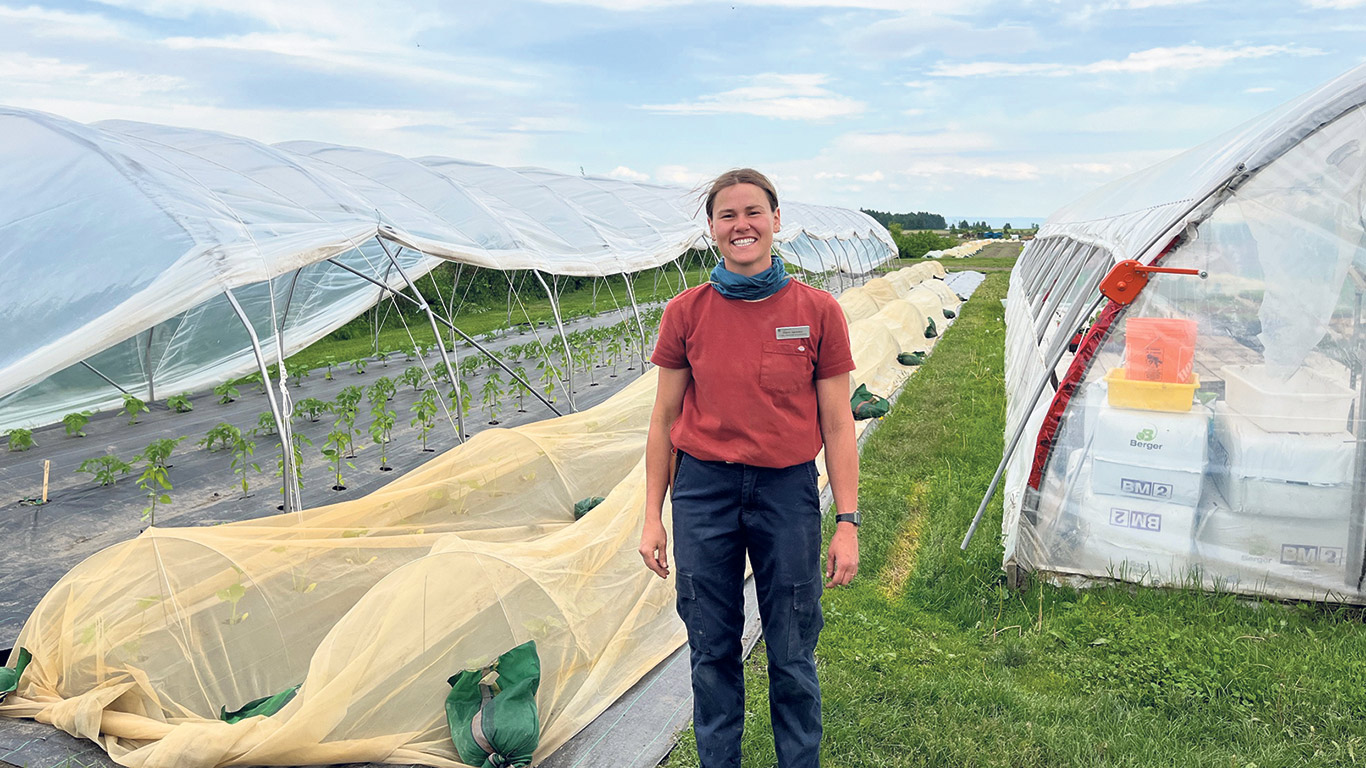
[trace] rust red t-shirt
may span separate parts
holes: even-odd
[[[673,446],[699,459],[734,462],[767,467],[787,467],[815,459],[822,445],[817,412],[816,380],[854,371],[847,324],[839,303],[829,294],[791,278],[778,292],[761,301],[726,299],[708,283],[686,290],[673,298],[665,308],[652,362],[667,369],[691,368],[691,381],[685,392],[682,410],[670,433]]]

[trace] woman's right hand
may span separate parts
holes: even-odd
[[[667,534],[661,520],[657,517],[651,520],[647,515],[642,534],[639,552],[648,568],[662,578],[668,579],[669,571],[667,556]]]

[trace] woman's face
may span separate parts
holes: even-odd
[[[741,275],[752,276],[770,268],[774,233],[780,228],[780,210],[771,207],[766,193],[758,186],[746,182],[724,188],[717,194],[709,220],[710,232],[724,259],[728,270]]]

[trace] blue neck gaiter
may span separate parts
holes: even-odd
[[[788,279],[783,261],[774,253],[771,267],[751,277],[742,276],[725,269],[724,261],[718,262],[710,274],[711,285],[723,296],[730,299],[753,300],[764,299],[774,294],[786,284]]]

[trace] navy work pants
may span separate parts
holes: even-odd
[[[779,768],[817,768],[822,730],[814,651],[823,622],[819,601],[822,590],[820,559],[820,514],[814,462],[778,469],[700,460],[680,452],[672,497],[672,513],[679,613],[687,628],[690,647],[696,740],[702,768],[739,768],[744,711],[744,687],[740,641],[744,622],[742,593],[746,553],[752,565],[769,664],[770,708]]]

